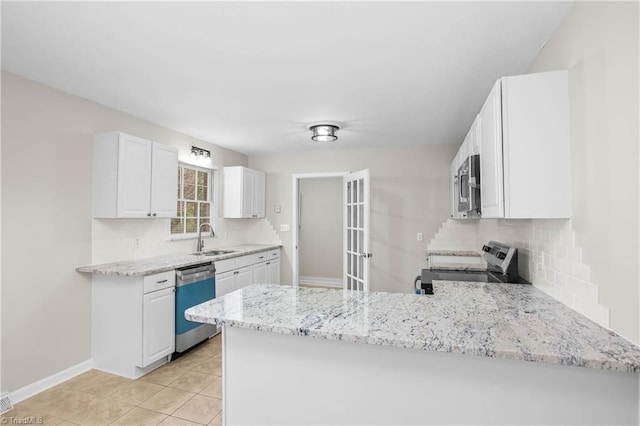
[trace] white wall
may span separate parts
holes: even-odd
[[[338,279],[343,280],[343,193],[342,184],[343,178],[307,178],[299,180],[300,204],[299,254],[299,272],[301,277],[314,277]]]
[[[591,266],[593,279],[600,287],[600,302],[611,310],[611,328],[636,342],[640,342],[639,307],[638,243],[629,235],[638,236],[640,211],[638,193],[632,189],[638,180],[639,120],[638,91],[639,79],[638,2],[577,2],[558,29],[532,64],[531,73],[563,68],[569,69],[570,112],[572,148],[573,198],[573,225],[577,244],[583,248],[585,261]]]
[[[168,243],[164,241],[166,220],[143,220],[135,221],[95,220],[92,225],[96,238],[92,248],[91,181],[92,135],[99,132],[118,130],[178,147],[182,155],[192,144],[212,150],[215,165],[247,165],[247,156],[218,147],[100,105],[56,90],[3,71],[2,76],[2,301],[2,376],[0,386],[1,391],[13,391],[91,358],[91,276],[75,272],[76,266],[92,263],[92,249],[104,260],[116,260],[160,253],[193,250],[195,242]],[[253,222],[220,221],[222,240],[244,242],[248,238],[258,235],[275,237],[266,220]],[[141,249],[133,249],[133,236],[141,236]]]
[[[533,62],[530,72],[540,72],[559,69],[569,69],[570,124],[572,159],[572,179],[573,209],[572,220],[554,221],[472,221],[466,224],[447,223],[430,246],[456,245],[478,250],[485,239],[501,239],[515,244],[524,252],[523,272],[533,283],[573,308],[635,342],[640,342],[638,244],[640,212],[638,191],[633,188],[639,181],[638,165],[639,151],[639,81],[638,2],[576,2],[559,28]]]
[[[291,283],[291,265],[292,253],[291,232],[279,232],[279,224],[291,224],[292,174],[301,173],[356,171],[369,167],[371,174],[371,250],[373,254],[371,261],[371,290],[376,291],[412,292],[414,278],[426,264],[425,259],[426,244],[449,213],[449,164],[458,148],[451,144],[414,148],[401,148],[354,150],[320,150],[312,152],[256,156],[249,156],[249,166],[267,172],[267,217],[276,229],[283,244],[282,271],[282,283]],[[423,232],[425,240],[421,243],[416,241],[416,232]],[[274,213],[274,205],[281,205],[282,213]]]

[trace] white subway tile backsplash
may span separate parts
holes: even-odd
[[[590,279],[590,269],[587,265],[580,263],[574,263],[573,266],[573,275],[577,278],[585,281],[589,281]]]
[[[519,250],[519,274],[534,285],[570,307],[606,327],[609,323],[609,310],[598,304],[598,286],[591,282],[590,266],[583,262],[582,248],[575,246],[575,234],[572,230],[570,220],[485,220],[462,221],[449,220],[445,222],[426,248],[431,249],[479,250],[489,239],[515,245]]]

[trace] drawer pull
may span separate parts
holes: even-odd
[[[259,259],[263,259],[264,257],[265,256],[260,256]]]
[[[165,283],[169,280],[167,279],[163,279],[165,280],[157,281],[158,284]]]

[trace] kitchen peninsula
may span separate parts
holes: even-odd
[[[433,296],[302,288],[274,285],[253,285],[185,311],[188,320],[223,325],[224,412],[227,424],[620,424],[638,424],[638,373],[640,369],[640,348],[596,324],[529,285],[435,281]]]

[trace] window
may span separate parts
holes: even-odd
[[[210,223],[214,225],[212,220],[213,202],[213,189],[214,171],[209,169],[201,168],[196,166],[180,163],[179,166],[177,188],[177,217],[171,219],[170,226],[170,231],[171,237],[191,237],[197,234],[199,227],[202,223]],[[208,231],[207,227],[204,231]]]

